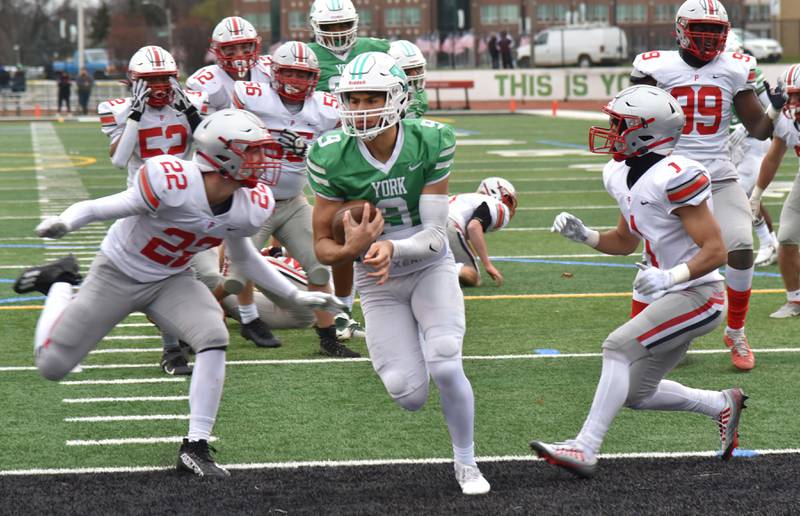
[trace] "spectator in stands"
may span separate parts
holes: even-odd
[[[11,78],[10,74],[6,68],[2,65],[0,65],[0,91],[6,90],[10,88],[10,82]]]
[[[502,31],[499,40],[498,45],[502,61],[502,67],[505,69],[513,69],[513,63],[511,51],[514,43],[512,38],[506,31]]]
[[[12,81],[11,88],[12,92],[19,93],[23,93],[26,89],[26,77],[25,72],[22,66],[18,65],[17,69],[13,76]]]
[[[66,103],[67,113],[71,112],[70,105],[70,95],[72,82],[69,76],[66,72],[62,72],[59,77],[58,82],[58,112],[61,113],[62,103]]]
[[[76,81],[79,104],[83,115],[88,115],[88,104],[93,84],[93,79],[88,73],[86,68],[82,68],[79,76]]]
[[[499,69],[499,57],[498,40],[497,36],[494,32],[489,39],[488,44],[488,50],[491,60],[491,64],[493,69]]]

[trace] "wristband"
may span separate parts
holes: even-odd
[[[753,200],[758,200],[760,201],[764,192],[764,191],[761,187],[755,186],[751,194],[750,199]]]
[[[686,263],[682,263],[668,270],[673,280],[673,285],[675,285],[689,281],[691,277],[691,273]]]
[[[774,122],[778,117],[780,115],[780,111],[770,104],[766,110],[765,113],[768,118],[770,118],[770,120]]]
[[[585,244],[591,246],[589,247],[595,248],[599,245],[599,241],[600,235],[598,231],[587,228],[586,230],[587,236],[584,242]]]

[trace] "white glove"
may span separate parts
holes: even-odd
[[[144,111],[151,91],[144,79],[139,79],[132,85],[131,94],[131,111],[128,117],[135,121],[139,122]]]
[[[754,220],[758,220],[761,218],[760,209],[763,192],[763,190],[756,185],[749,199],[751,214]]]
[[[292,293],[290,300],[293,304],[318,310],[322,310],[334,313],[338,313],[347,309],[346,305],[330,294],[321,292],[304,291],[297,289]]]
[[[599,240],[599,234],[598,232],[586,227],[580,219],[571,214],[566,212],[561,212],[555,219],[550,232],[558,233],[567,238],[574,241],[596,247]]]
[[[59,216],[51,216],[42,221],[35,229],[37,235],[42,238],[46,238],[59,239],[68,233],[69,229],[66,223]]]
[[[748,134],[746,129],[743,124],[737,124],[733,132],[731,132],[728,138],[728,148],[731,159],[734,163],[740,162],[744,155],[743,143]]]
[[[675,278],[671,272],[640,263],[636,263],[637,267],[642,271],[637,276],[634,282],[634,289],[643,295],[647,296],[651,296],[657,299],[664,295],[665,291],[676,284]]]
[[[287,151],[292,153],[303,158],[306,154],[308,145],[304,137],[289,129],[283,129],[277,137],[278,143]]]

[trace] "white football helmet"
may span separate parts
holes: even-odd
[[[216,57],[217,64],[227,72],[238,75],[241,79],[256,65],[261,49],[261,40],[252,24],[243,18],[235,16],[225,18],[217,24],[212,33],[211,48]],[[250,45],[245,51],[232,51],[225,48],[241,44]]]
[[[610,116],[610,128],[591,127],[589,133],[590,152],[601,154],[612,154],[615,160],[622,161],[628,158],[652,152],[665,156],[670,154],[676,145],[685,124],[685,115],[680,105],[671,94],[657,87],[646,85],[635,85],[624,90],[614,97],[602,111]]]
[[[339,111],[343,130],[346,134],[366,140],[370,140],[385,130],[398,123],[407,105],[408,97],[408,89],[406,75],[396,64],[394,58],[383,52],[367,52],[358,56],[345,67],[336,91],[339,102]],[[350,95],[355,92],[380,92],[385,94],[385,102],[382,107],[373,109],[351,109]]]
[[[277,150],[279,146],[262,122],[257,116],[247,111],[235,109],[224,109],[215,112],[204,119],[196,129],[193,135],[196,149],[193,161],[205,172],[218,171],[251,189],[261,180],[269,185],[276,185],[280,168]]]
[[[730,27],[727,13],[723,5],[717,0],[686,0],[679,8],[676,14],[675,31],[680,47],[702,61],[710,61],[723,52]],[[703,25],[706,27],[694,28],[693,25]],[[717,28],[714,30],[709,30],[712,26]]]
[[[412,42],[405,40],[392,41],[388,52],[396,61],[399,67],[406,73],[409,87],[410,89],[417,90],[424,88],[427,61],[419,48]]]
[[[784,115],[794,121],[800,122],[800,64],[794,64],[787,67],[781,75],[778,82],[783,84],[789,97],[783,108]]]
[[[271,84],[280,96],[290,101],[298,102],[313,94],[320,75],[320,67],[316,55],[307,44],[297,41],[289,41],[278,47],[271,55]],[[305,72],[306,78],[298,77],[288,77],[286,72],[291,70]]]
[[[343,53],[350,49],[356,42],[358,29],[358,14],[351,0],[315,0],[310,8],[309,19],[317,43],[335,53]],[[342,30],[329,30],[331,24],[350,24],[350,27]]]
[[[139,50],[130,58],[127,75],[132,84],[141,78],[148,82],[148,88],[151,90],[147,100],[148,105],[159,108],[170,104],[173,99],[173,93],[168,77],[178,77],[178,72],[176,62],[169,52],[158,46],[145,46]],[[157,82],[149,80],[160,77],[165,79]]]
[[[499,177],[488,177],[481,181],[477,190],[478,193],[490,196],[508,207],[512,218],[517,206],[517,195],[514,186],[508,181]]]

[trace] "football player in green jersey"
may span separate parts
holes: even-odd
[[[367,346],[373,366],[391,397],[403,408],[414,411],[420,409],[428,399],[429,375],[437,384],[454,451],[456,477],[464,494],[484,494],[491,489],[474,460],[474,400],[471,385],[462,368],[461,350],[465,327],[464,305],[454,261],[445,232],[448,214],[448,179],[455,151],[455,136],[451,127],[425,119],[400,120],[409,96],[406,76],[389,54],[371,52],[359,56],[345,67],[337,92],[342,128],[325,134],[313,144],[306,161],[308,177],[317,199],[312,213],[316,255],[322,263],[331,264],[356,261],[356,284],[365,318]],[[358,225],[347,212],[344,218],[345,244],[334,241],[330,222],[346,200],[367,200],[381,211],[371,222],[368,203]]]
[[[321,70],[320,79],[317,86],[318,91],[333,92],[337,85],[344,67],[356,57],[366,52],[389,52],[389,44],[387,40],[374,38],[358,37],[358,14],[351,0],[315,0],[311,7],[309,17],[310,24],[315,37],[315,42],[309,45],[318,58]]]
[[[392,41],[388,54],[395,58],[397,65],[407,74],[409,89],[409,101],[403,118],[422,118],[428,109],[428,97],[424,88],[427,62],[419,47],[409,41],[403,40]]]

